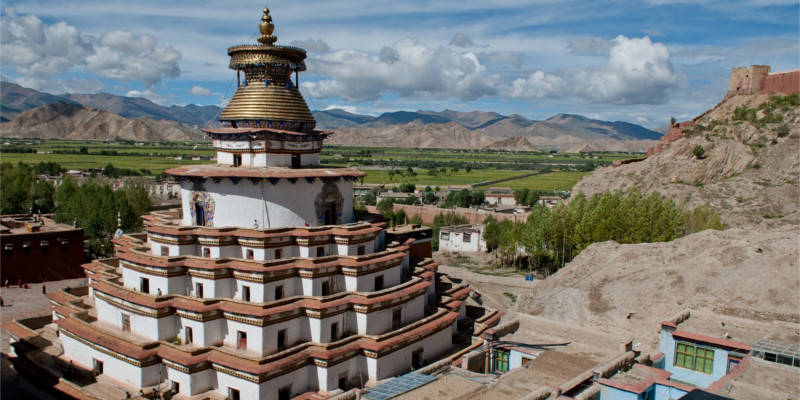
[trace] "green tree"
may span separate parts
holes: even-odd
[[[33,185],[32,203],[35,212],[50,213],[56,210],[54,201],[55,193],[55,187],[51,182],[41,179],[36,181]]]
[[[416,188],[415,184],[411,183],[401,183],[398,188],[398,191],[404,193],[414,193],[416,189]]]
[[[393,219],[394,215],[393,206],[396,200],[388,197],[381,200],[377,203],[377,211],[384,217],[388,219]]]
[[[31,205],[30,198],[30,194],[32,182],[30,167],[20,161],[16,166],[6,162],[0,166],[0,182],[2,185],[2,190],[0,190],[0,213],[5,214],[15,214],[28,212]]]
[[[498,222],[492,215],[486,217],[483,221],[484,229],[482,236],[486,244],[487,250],[492,251],[496,250],[498,246],[499,242],[500,232],[500,226]]]

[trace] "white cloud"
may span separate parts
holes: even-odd
[[[361,101],[378,99],[383,95],[390,92],[398,94],[402,97],[457,97],[465,101],[469,101],[496,94],[500,77],[487,73],[475,54],[469,52],[461,53],[442,47],[430,48],[409,39],[400,42],[393,46],[383,48],[379,55],[371,55],[367,53],[355,51],[339,51],[330,53],[309,61],[310,71],[324,71],[329,78],[318,82],[307,82],[303,84],[312,97],[323,98],[340,97],[349,101]]]
[[[630,39],[621,35],[614,39],[615,44],[605,65],[594,70],[581,72],[576,75],[574,93],[580,95],[584,94],[596,102],[609,102],[617,104],[661,104],[665,103],[671,90],[683,83],[683,76],[674,70],[668,60],[670,55],[664,44],[654,43],[647,37]]]
[[[449,44],[453,46],[464,48],[473,47],[474,45],[473,41],[466,35],[462,33],[456,33],[452,38]]]
[[[52,76],[65,71],[76,65],[82,64],[87,56],[91,54],[94,50],[89,38],[85,37],[74,27],[62,22],[47,26],[37,17],[33,15],[17,15],[13,9],[6,9],[7,14],[0,18],[0,35],[2,46],[0,57],[1,64],[14,66],[20,73],[28,77],[41,77]]]
[[[511,86],[506,92],[507,96],[514,98],[533,98],[537,99],[552,98],[557,98],[564,95],[566,84],[565,79],[560,76],[553,74],[549,74],[539,70],[534,72],[524,79],[521,78],[514,81]]]
[[[191,95],[201,97],[205,97],[214,95],[211,90],[205,87],[194,85],[189,92]]]
[[[51,25],[45,25],[36,15],[17,15],[10,7],[0,19],[0,42],[2,46],[0,61],[4,65],[13,67],[22,77],[32,82],[65,73],[76,67],[83,67],[94,75],[122,81],[133,80],[141,82],[148,86],[155,85],[165,78],[174,78],[180,75],[179,61],[182,54],[172,47],[163,45],[150,35],[135,35],[130,32],[114,30],[104,33],[99,39],[82,33],[75,27],[64,22],[57,22]]]
[[[155,38],[149,35],[135,35],[127,31],[108,31],[100,38],[93,54],[86,58],[87,69],[100,76],[118,80],[135,80],[143,83],[148,86],[155,85],[165,78],[175,78],[181,75],[178,63],[181,57],[181,53],[172,47],[160,44]]]
[[[675,71],[669,62],[669,52],[663,44],[653,42],[647,37],[630,39],[621,35],[614,39],[606,63],[601,66],[570,70],[559,74],[547,73],[543,71],[536,71],[525,78],[518,79],[504,92],[511,98],[533,98],[538,99],[559,97],[568,94],[600,103],[608,103],[624,105],[635,104],[663,104],[667,102],[671,92],[684,83],[685,79],[683,75]]]

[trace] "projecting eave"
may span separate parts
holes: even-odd
[[[285,179],[291,180],[304,179],[311,181],[315,179],[353,180],[367,176],[365,172],[352,168],[297,168],[265,167],[261,168],[249,167],[235,167],[224,165],[189,165],[166,170],[165,173],[179,178],[239,178],[276,180]]]
[[[334,131],[320,131],[316,130],[308,131],[294,131],[262,127],[239,127],[237,128],[209,128],[203,129],[203,132],[215,139],[255,139],[270,136],[275,136],[288,135],[297,138],[319,139],[323,139],[332,134]]]

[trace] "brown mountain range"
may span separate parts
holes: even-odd
[[[146,118],[131,119],[122,117],[114,113],[76,104],[57,102],[24,111],[12,120],[1,124],[3,137],[59,139],[107,140],[119,139],[143,141],[165,141],[202,140],[204,135],[198,130],[192,130],[175,121],[159,121]]]

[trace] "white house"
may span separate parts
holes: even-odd
[[[451,252],[477,252],[486,250],[486,244],[482,237],[483,229],[483,225],[461,225],[440,228],[439,239],[439,250]]]

